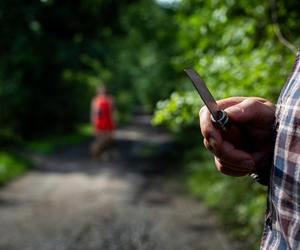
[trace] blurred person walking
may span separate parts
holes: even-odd
[[[109,146],[110,146],[113,140],[113,133],[115,129],[114,112],[113,102],[113,98],[107,94],[107,90],[105,86],[100,86],[97,90],[97,95],[93,99],[91,105],[91,122],[93,126],[94,131],[95,139],[91,146],[91,155],[94,159],[100,156],[103,151]]]

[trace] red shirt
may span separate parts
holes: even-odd
[[[94,125],[96,131],[111,131],[115,129],[115,124],[113,118],[112,110],[113,104],[112,98],[107,96],[97,96],[93,101],[93,105]]]

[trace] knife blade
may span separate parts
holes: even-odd
[[[184,70],[189,77],[204,103],[207,107],[210,112],[212,117],[212,121],[218,125],[221,129],[226,130],[226,126],[228,126],[229,119],[227,114],[226,113],[226,112],[219,108],[214,98],[208,89],[204,81],[196,71],[191,68],[189,68]]]

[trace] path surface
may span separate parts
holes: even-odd
[[[178,180],[169,176],[175,166],[167,157],[174,150],[169,136],[152,128],[147,123],[147,119],[140,118],[134,124],[121,129],[116,134],[117,141],[116,145],[96,161],[90,160],[88,152],[88,143],[69,149],[63,150],[51,156],[33,156],[36,166],[34,170],[4,187],[0,192],[0,250],[228,250],[232,250],[226,238],[216,226],[210,214],[204,209],[200,203],[187,196]]]

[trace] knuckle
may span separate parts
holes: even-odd
[[[205,138],[209,138],[211,134],[211,130],[208,125],[202,124],[200,126],[202,134],[204,137]]]
[[[227,173],[228,175],[228,172],[226,168],[227,167],[225,167],[222,165],[220,165],[219,170],[219,172],[226,175]]]
[[[208,112],[208,110],[205,106],[203,107],[199,110],[199,116],[200,122],[206,122],[209,117]]]
[[[212,134],[212,130],[208,124],[200,124],[200,126],[201,132],[204,138],[209,138]]]
[[[215,133],[215,129],[210,119],[210,117],[208,113],[208,109],[205,107],[204,107],[199,111],[200,125],[200,129],[202,134],[205,138],[209,138],[210,137]]]
[[[205,112],[207,111],[207,107],[206,106],[202,106],[199,111],[199,116],[200,116]]]
[[[217,168],[219,172],[223,173],[226,172],[226,168],[220,161],[216,156],[215,158],[215,162],[216,168]]]
[[[210,146],[208,141],[205,137],[203,140],[204,147],[205,146],[208,150],[209,145]]]
[[[204,121],[203,119],[201,123],[200,121],[200,128],[202,135],[206,138],[214,137],[215,133],[215,129],[212,123],[208,120]]]
[[[212,152],[213,150],[212,146],[210,145],[208,141],[204,138],[203,143],[206,149]]]
[[[244,102],[246,106],[251,107],[255,107],[261,104],[259,101],[253,98],[247,98]]]

